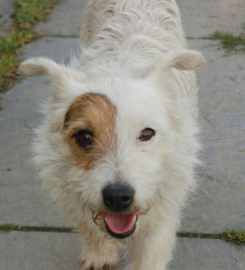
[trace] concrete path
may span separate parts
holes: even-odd
[[[245,117],[244,113],[245,103],[245,55],[232,55],[224,58],[225,51],[220,47],[220,41],[204,39],[218,30],[235,34],[244,33],[245,13],[245,2],[241,0],[230,1],[226,0],[179,0],[184,27],[190,48],[200,50],[206,58],[206,64],[198,70],[200,121],[203,130],[202,139],[204,146],[202,156],[205,165],[199,169],[200,187],[198,193],[191,201],[184,214],[181,232],[220,233],[227,229],[245,229],[245,168],[244,164],[245,150]],[[41,190],[41,183],[37,182],[35,170],[29,161],[31,156],[30,143],[33,137],[33,129],[37,127],[42,118],[38,111],[37,100],[46,95],[46,78],[25,78],[5,94],[1,95],[0,132],[0,224],[8,223],[23,226],[56,227],[72,227],[72,223],[53,205],[47,202],[46,193]],[[0,233],[0,270],[39,270],[43,269],[66,270],[79,269],[78,257],[81,245],[78,234],[73,233],[43,232],[21,232],[13,231],[9,233]],[[35,31],[44,36],[26,47],[19,59],[23,60],[33,56],[49,56],[59,62],[68,61],[71,53],[79,51],[78,39],[82,12],[87,0],[64,0],[57,5],[47,21],[36,26]],[[245,247],[229,244],[221,240],[185,238],[179,238],[173,261],[170,266],[170,270],[214,270],[218,269],[229,270],[245,270]],[[5,13],[6,25],[0,20],[0,32],[6,31],[12,10],[6,5],[6,12],[2,11],[7,1],[1,0],[0,14]]]

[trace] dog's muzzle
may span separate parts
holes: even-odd
[[[135,231],[137,218],[138,218],[138,212],[130,213],[123,213],[123,211],[127,210],[133,202],[134,198],[134,191],[132,187],[126,184],[118,185],[114,184],[110,184],[104,188],[102,194],[104,203],[111,212],[103,213],[102,215],[104,219],[106,227],[107,232],[114,237],[121,239],[128,237]]]

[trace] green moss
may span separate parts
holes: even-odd
[[[224,241],[238,245],[245,245],[245,231],[243,230],[236,231],[234,230],[226,230],[225,232],[218,234],[212,234],[194,233],[177,233],[177,236],[180,237],[192,238],[207,239],[217,239],[224,240]]]
[[[29,226],[20,226],[12,224],[3,224],[5,225],[0,225],[0,231],[5,232],[17,231],[28,232],[50,232],[65,233],[69,233],[67,232],[73,233],[74,231],[74,229],[72,228],[67,228],[51,227],[47,227]]]
[[[193,238],[206,239],[221,239],[222,235],[223,234],[212,234],[196,233],[177,233],[177,237]]]

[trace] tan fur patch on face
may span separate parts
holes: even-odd
[[[64,140],[69,144],[71,151],[71,156],[69,157],[72,163],[85,170],[93,168],[96,163],[103,160],[103,158],[110,152],[114,151],[116,143],[115,124],[116,110],[115,108],[106,96],[94,93],[89,93],[77,97],[68,110],[66,116],[63,128],[63,132]],[[81,131],[91,135],[92,145],[81,146],[77,140],[81,137],[77,134],[81,134]]]

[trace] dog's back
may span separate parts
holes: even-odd
[[[128,66],[140,63],[141,65],[145,63],[148,64],[152,59],[162,55],[172,50],[184,49],[186,46],[180,19],[180,13],[175,1],[171,0],[90,0],[84,14],[81,35],[81,43],[84,49],[82,60],[87,63],[89,56],[93,50],[93,59],[96,61],[101,61],[101,58],[105,58],[109,61],[120,61],[121,66],[124,64]],[[90,48],[87,54],[86,48]]]

